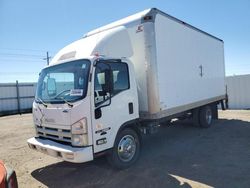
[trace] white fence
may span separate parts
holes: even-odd
[[[17,83],[0,83],[0,115],[13,114],[19,113],[30,112],[31,110],[36,88],[36,83],[21,83],[15,82]],[[240,75],[238,76],[232,76],[226,77],[227,90],[229,99],[229,109],[250,109],[250,75]]]
[[[12,114],[28,112],[31,111],[33,100],[34,100],[36,85],[35,83],[18,83],[18,81],[15,83],[1,83],[0,86],[0,115]]]
[[[229,100],[228,99],[230,109],[250,109],[250,75],[240,75],[238,76],[230,76],[226,77],[226,81],[227,87],[228,96]]]

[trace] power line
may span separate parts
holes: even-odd
[[[27,49],[13,48],[0,48],[0,50],[4,50],[5,52],[5,50],[14,51],[28,51],[39,52],[43,53],[47,51],[45,50],[31,49]],[[55,51],[49,50],[51,52],[55,53]]]
[[[49,52],[47,50],[46,54],[46,58],[44,58],[42,59],[47,61],[47,64],[48,66],[51,58],[51,56],[49,56]]]
[[[0,64],[3,63],[7,62],[10,63],[27,63],[25,62],[30,63],[40,63],[44,64],[44,60],[42,59],[25,59],[21,58],[15,59],[11,59],[1,58],[0,56]]]
[[[0,72],[0,77],[4,76],[6,79],[6,75],[8,75],[8,77],[17,76],[23,76],[27,77],[31,75],[33,75],[38,76],[39,74],[39,72]]]
[[[44,56],[40,55],[35,55],[27,54],[13,53],[0,53],[0,55],[6,56],[19,57],[17,56],[30,57],[37,57],[41,58]]]
[[[47,65],[49,65],[50,59],[53,57],[49,56],[49,52],[47,50],[46,55],[45,59],[43,55],[23,54],[25,53],[0,53],[0,59],[2,59],[2,61],[32,61],[32,62],[40,60],[45,60],[47,61]]]
[[[11,57],[6,57],[0,56],[1,61],[2,60],[8,60],[15,61],[19,60],[17,61],[22,60],[39,60],[43,61],[43,58],[33,57],[17,57],[19,56]]]

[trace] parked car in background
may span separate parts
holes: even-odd
[[[17,179],[15,171],[9,168],[4,165],[3,161],[0,160],[0,188],[17,188],[18,186]]]

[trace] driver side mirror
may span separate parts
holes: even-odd
[[[47,81],[47,88],[48,96],[54,96],[56,93],[56,82],[54,78],[48,78]]]

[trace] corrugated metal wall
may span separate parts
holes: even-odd
[[[226,77],[227,90],[229,99],[229,108],[232,109],[250,109],[250,75],[240,75],[238,76],[230,76]]]
[[[36,87],[36,83],[20,83],[15,83],[8,84],[0,83],[0,115],[11,114],[21,113],[31,111],[32,105],[34,99]],[[250,109],[250,75],[240,75],[238,76],[232,76],[226,77],[227,90],[229,99],[229,109]]]
[[[36,83],[21,83],[15,82],[17,83],[7,83],[9,84],[1,83],[0,86],[0,115],[10,114],[21,113],[31,111],[32,105],[34,99],[36,87]]]

